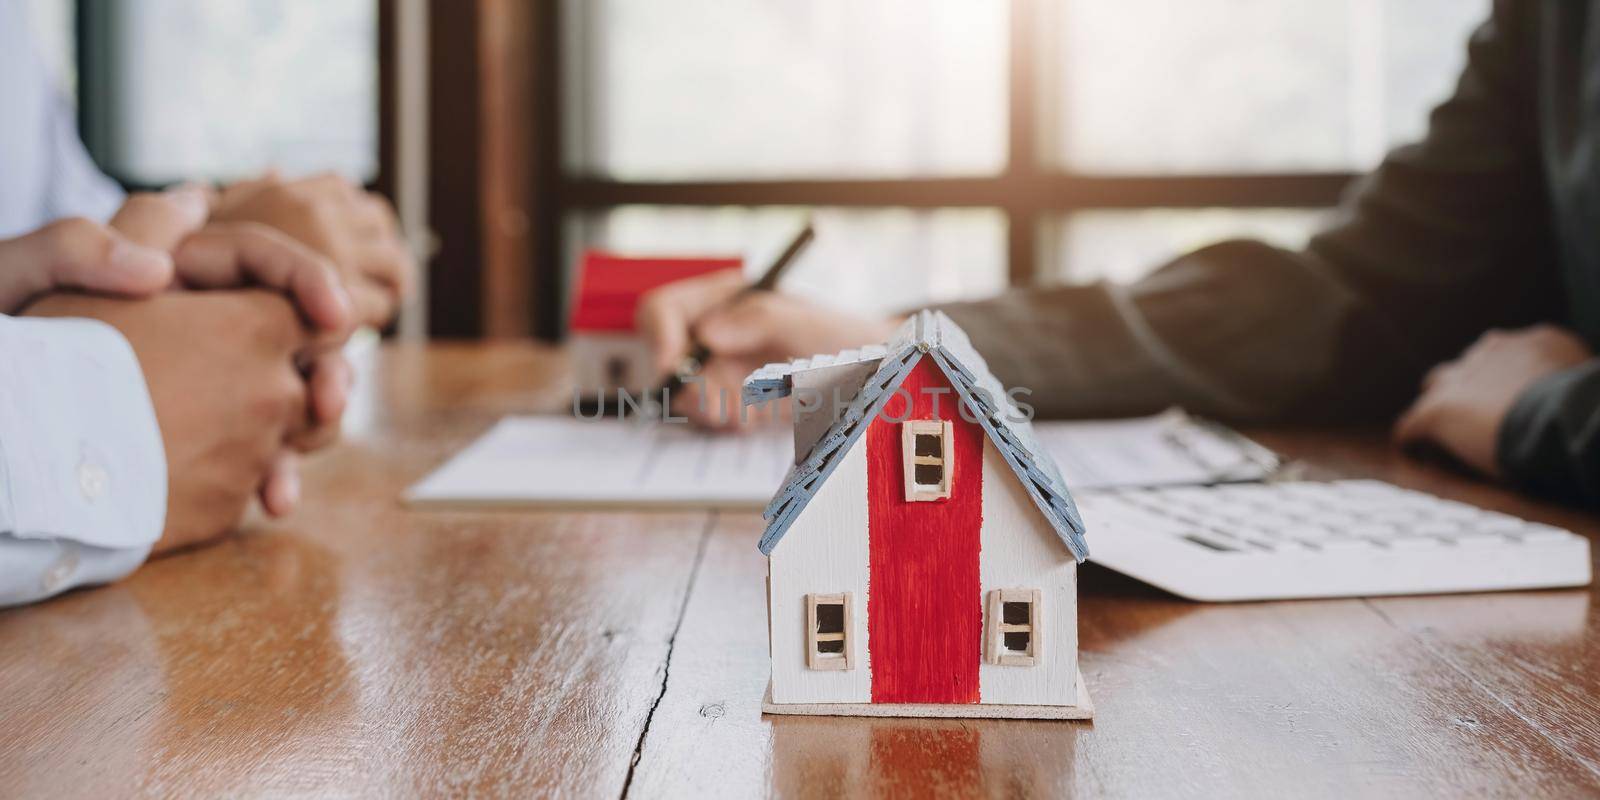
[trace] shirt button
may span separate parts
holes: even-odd
[[[78,465],[78,478],[80,490],[86,499],[92,502],[105,494],[109,481],[109,476],[105,468],[97,463],[85,461]]]
[[[44,575],[42,581],[45,592],[53,594],[65,588],[76,570],[79,561],[77,543],[69,542],[63,542],[63,553]]]

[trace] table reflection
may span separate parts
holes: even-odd
[[[806,717],[768,716],[772,733],[772,791],[776,796],[885,797],[1053,796],[1069,790],[1074,781],[1076,738],[1088,725],[1053,721]]]

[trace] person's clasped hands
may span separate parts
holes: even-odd
[[[144,374],[168,459],[168,512],[158,552],[222,536],[235,528],[256,496],[271,515],[289,514],[300,498],[297,456],[335,441],[353,375],[340,349],[357,325],[386,323],[409,286],[411,266],[391,217],[375,222],[380,201],[338,179],[318,178],[318,184],[254,215],[244,208],[217,215],[219,196],[207,187],[188,186],[130,197],[107,225],[83,219],[65,219],[0,243],[0,314],[95,319],[112,326],[129,342]],[[256,197],[293,184],[273,179],[235,197]],[[353,227],[343,211],[359,202],[370,223]],[[290,225],[311,226],[320,238],[308,245]],[[318,246],[351,255],[342,265]],[[315,191],[343,198],[338,201],[319,199]],[[337,219],[318,223],[318,213]]]

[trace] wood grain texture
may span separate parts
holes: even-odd
[[[1093,723],[762,716],[759,709],[769,670],[758,515],[707,514],[445,513],[410,511],[396,503],[400,490],[506,413],[561,408],[569,400],[562,357],[523,344],[386,349],[375,370],[364,371],[349,443],[310,463],[305,508],[283,524],[256,524],[235,540],[156,561],[125,582],[0,614],[0,796],[483,795],[610,797],[967,797],[1583,797],[1600,795],[1600,633],[1594,589],[1466,596],[1204,605],[1184,602],[1087,564],[1079,571],[1081,662],[1097,713]],[[1597,535],[1594,516],[1529,500],[1396,455],[1377,431],[1260,431],[1261,441],[1310,463],[1312,475],[1370,476]]]
[[[1363,600],[1307,601],[1208,606],[1185,602],[1089,564],[1080,570],[1081,661],[1095,704],[1093,723],[760,716],[763,650],[758,554],[749,544],[762,527],[755,515],[724,514],[714,529],[674,650],[674,671],[643,746],[633,785],[647,796],[870,797],[874,796],[1141,797],[1252,796],[1317,797],[1576,797],[1600,795],[1600,774],[1592,768],[1593,721],[1600,713],[1600,678],[1594,674],[1600,629],[1590,611],[1594,590]],[[1306,463],[1312,476],[1368,476],[1568,527],[1593,538],[1600,526],[1590,514],[1545,505],[1400,457],[1374,431],[1266,432],[1263,441]],[[1455,649],[1472,652],[1474,674],[1465,673]],[[1391,612],[1406,605],[1410,618]]]
[[[866,430],[870,574],[866,605],[874,703],[975,703],[980,701],[979,666],[982,659],[982,619],[979,553],[983,507],[983,455],[986,437],[979,425],[960,417],[957,396],[931,358],[922,358]],[[954,455],[943,467],[955,478],[949,498],[926,502],[910,498],[904,473],[909,460],[903,449],[902,422],[932,419],[951,421],[951,439],[943,448]]]
[[[511,0],[479,0],[481,18],[476,50],[480,97],[477,156],[480,161],[477,192],[481,211],[482,271],[482,331],[489,337],[527,336],[534,332],[535,253],[555,231],[541,229],[543,207],[550,200],[538,194],[533,181],[543,149],[553,146],[544,140],[555,126],[545,121],[549,104],[530,102],[540,75],[531,55],[540,52],[541,27],[550,24],[537,5]]]
[[[706,514],[415,513],[397,504],[398,491],[486,428],[494,416],[544,401],[530,378],[557,385],[559,363],[521,347],[466,363],[454,357],[479,351],[450,347],[394,355],[364,380],[389,401],[367,408],[349,442],[310,466],[305,509],[283,524],[252,524],[244,536],[156,561],[118,585],[0,614],[0,796],[215,796],[313,794],[416,796],[479,794],[618,794],[652,704],[705,528]]]

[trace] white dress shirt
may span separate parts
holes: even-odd
[[[0,239],[15,236],[62,217],[83,216],[102,221],[109,218],[124,200],[120,188],[94,165],[77,134],[74,109],[64,91],[64,84],[46,65],[33,40],[25,3],[20,0],[0,0]]]
[[[166,466],[161,436],[139,364],[128,342],[111,326],[88,320],[17,319],[0,315],[0,606],[36,601],[78,585],[112,581],[139,567],[163,529],[166,503]],[[123,200],[121,190],[93,165],[76,133],[71,107],[36,51],[21,1],[0,0],[0,238],[18,235],[64,216],[107,219]]]
[[[138,360],[125,339],[106,323],[80,319],[20,319],[0,315],[0,605],[34,602],[74,586],[114,580],[138,568],[161,533],[165,519],[167,479],[163,442]]]

